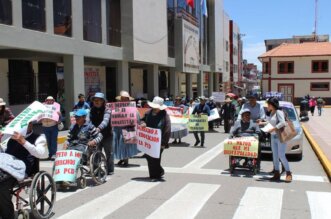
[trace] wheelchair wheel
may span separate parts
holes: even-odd
[[[108,171],[107,162],[105,155],[100,151],[96,151],[91,155],[90,160],[90,172],[93,180],[99,185],[105,183]]]
[[[78,178],[77,179],[77,186],[82,189],[86,188],[87,184],[87,182],[86,177],[82,176]]]
[[[41,171],[34,177],[31,185],[29,197],[31,210],[35,218],[45,219],[50,218],[53,214],[52,209],[53,211],[54,204],[56,200],[56,185],[51,175],[45,171]]]
[[[18,217],[16,218],[21,219],[29,219],[30,217],[29,211],[25,209],[21,210],[18,212]]]

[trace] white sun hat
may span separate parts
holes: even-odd
[[[119,95],[119,96],[116,97],[116,100],[121,100],[121,97],[126,97],[130,99],[130,100],[134,100],[134,98],[130,96],[130,94],[126,91],[121,91]]]
[[[168,106],[164,105],[164,99],[160,97],[156,96],[156,98],[155,96],[152,102],[148,101],[148,105],[152,108],[154,108],[162,110],[166,109],[167,107]]]

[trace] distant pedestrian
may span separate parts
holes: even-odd
[[[90,105],[85,101],[85,96],[83,94],[79,94],[78,97],[78,101],[75,105],[73,109],[74,110],[83,109],[87,110],[85,109],[90,109]]]
[[[200,96],[202,97],[199,97],[200,101],[200,103],[195,106],[193,110],[192,115],[205,115],[210,116],[210,109],[208,105],[206,103],[206,99],[204,96]],[[199,133],[198,131],[194,131],[193,133],[196,141],[194,145],[194,146],[198,146],[200,142],[200,140],[198,134]],[[205,135],[205,131],[200,131],[201,139],[201,147],[204,147]]]
[[[224,131],[225,133],[229,133],[230,130],[234,120],[235,114],[235,106],[231,103],[231,99],[229,98],[228,97],[225,101],[225,104],[222,106],[221,111],[222,119],[224,122]]]
[[[307,117],[308,115],[309,106],[308,99],[305,98],[307,97],[303,97],[300,103],[300,117]]]
[[[322,108],[324,107],[325,103],[325,101],[320,97],[318,97],[317,101],[318,115],[321,116],[322,112]]]
[[[0,130],[11,122],[15,117],[12,113],[10,109],[6,107],[6,103],[1,97],[0,100]]]
[[[182,138],[188,135],[188,130],[187,128],[176,131],[172,132],[171,133],[171,138],[172,138],[175,140],[171,143],[174,144],[181,144],[181,138]],[[178,107],[182,109],[184,113],[187,107],[183,104],[181,103],[182,99],[181,97],[177,96],[175,99],[174,103],[174,107]],[[178,138],[178,142],[177,140]]]
[[[214,98],[212,95],[209,99],[208,103],[206,104],[209,106],[210,110],[212,110],[216,108],[217,107],[215,101],[214,103]],[[214,128],[214,121],[215,120],[211,121],[208,122],[209,130],[213,130]]]
[[[309,101],[309,105],[312,117],[313,115],[314,117],[315,106],[316,108],[317,103],[315,97],[312,97]]]

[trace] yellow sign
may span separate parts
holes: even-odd
[[[189,131],[208,131],[208,116],[206,115],[190,115],[188,126],[189,127]]]
[[[258,156],[258,144],[259,144],[258,140],[254,137],[239,137],[241,138],[226,139],[224,142],[224,154],[232,156],[247,157],[253,158],[257,158]]]

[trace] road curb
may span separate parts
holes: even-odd
[[[315,153],[319,159],[325,171],[328,176],[328,177],[331,182],[331,163],[323,152],[319,145],[317,143],[312,136],[308,130],[303,124],[302,126],[303,130],[307,138]]]

